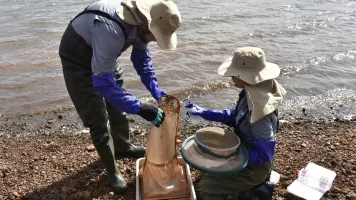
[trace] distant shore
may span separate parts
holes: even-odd
[[[11,199],[127,199],[135,199],[135,159],[119,158],[118,164],[128,183],[129,188],[126,194],[122,196],[113,195],[108,186],[102,164],[92,146],[88,131],[82,127],[81,123],[73,107],[67,107],[38,113],[4,116],[0,116],[0,200]],[[276,188],[274,199],[294,199],[287,192],[286,187],[297,178],[296,171],[307,165],[310,161],[337,172],[337,175],[331,190],[324,195],[323,199],[356,199],[356,169],[355,149],[356,143],[356,119],[348,121],[337,120],[333,122],[315,122],[304,120],[289,122],[282,119],[277,136],[276,159],[274,170],[281,174],[281,179]],[[129,116],[131,122],[130,126],[131,138],[134,144],[146,146],[148,137],[149,124],[135,116]],[[177,144],[179,153],[181,142],[203,126],[222,125],[210,123],[195,125],[190,124],[181,119]],[[193,181],[196,177],[196,171],[192,168]]]

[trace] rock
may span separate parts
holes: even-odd
[[[134,129],[133,132],[134,135],[137,135],[141,134],[140,130],[138,129]]]
[[[350,200],[356,200],[356,194],[354,193],[350,193],[348,194],[347,195],[347,199]]]
[[[21,196],[17,193],[19,192],[13,191],[12,194],[17,198],[18,198]]]
[[[8,195],[8,199],[13,200],[15,200],[17,198],[13,195],[14,194],[10,192]]]
[[[305,148],[306,147],[308,146],[304,143],[303,142],[301,146]]]
[[[114,192],[110,192],[109,194],[109,198],[113,198],[114,196]]]
[[[338,193],[342,193],[342,190],[336,187],[334,187],[333,192]]]
[[[95,146],[94,145],[90,145],[86,147],[86,150],[89,152],[95,151]]]
[[[279,120],[279,123],[284,124],[290,124],[292,122],[285,120]]]
[[[334,166],[338,163],[334,160],[332,160],[331,163],[332,166]]]

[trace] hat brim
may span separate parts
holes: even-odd
[[[238,153],[228,158],[220,158],[212,156],[199,149],[197,144],[195,143],[194,136],[191,136],[184,141],[181,148],[181,153],[183,158],[187,164],[196,169],[203,172],[208,173],[213,173],[218,174],[236,172],[244,169],[247,164],[248,160],[248,153],[246,149],[243,145],[240,145]]]
[[[159,47],[163,50],[172,50],[176,49],[177,43],[177,36],[175,32],[171,34],[164,33],[162,29],[154,24],[155,23],[150,23],[149,25],[149,29],[154,36],[156,40]]]
[[[266,65],[262,70],[258,71],[257,71],[253,69],[239,69],[231,65],[232,63],[232,58],[234,57],[230,57],[230,58],[223,62],[219,68],[218,71],[219,75],[226,77],[232,77],[234,76],[240,79],[249,84],[253,85],[257,84],[266,80],[269,80],[277,78],[280,74],[280,70],[279,66],[273,63],[267,62],[266,61]]]
[[[130,10],[124,6],[120,5],[117,9],[116,12],[120,18],[122,20],[126,23],[132,25],[138,25],[140,24],[136,19]]]
[[[141,13],[145,16],[148,21],[148,27],[151,32],[154,36],[156,40],[159,47],[163,50],[173,50],[176,48],[177,44],[177,36],[175,32],[171,33],[165,33],[159,26],[152,22],[152,20],[150,14],[151,7],[155,4],[159,3],[159,1],[155,0],[136,0],[136,4]]]

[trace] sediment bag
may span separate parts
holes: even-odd
[[[143,200],[154,199],[188,199],[190,195],[186,174],[185,167],[178,164],[176,148],[176,140],[177,136],[180,106],[179,100],[172,96],[167,95],[160,98],[158,102],[159,106],[165,113],[165,119],[162,125],[158,128],[152,125],[151,126],[149,134],[148,146],[146,150],[146,157],[144,165],[140,169],[140,181],[141,195]]]

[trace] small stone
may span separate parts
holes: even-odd
[[[20,196],[18,193],[18,192],[15,191],[11,193],[17,198],[21,197]]]
[[[136,135],[137,135],[141,134],[140,130],[136,129],[132,132]]]
[[[308,146],[304,143],[303,142],[301,146],[305,148],[306,147]]]
[[[94,145],[90,145],[86,147],[86,150],[89,152],[95,151],[95,146]]]
[[[109,198],[113,198],[114,196],[114,192],[110,192],[109,194]]]
[[[336,187],[332,190],[336,193],[342,193],[341,189],[340,189]]]
[[[352,200],[356,200],[356,194],[354,193],[350,193],[347,195],[347,199]]]
[[[181,141],[178,137],[176,140],[177,143],[182,143],[182,139]]]
[[[331,163],[332,166],[334,166],[338,163],[334,160],[332,160]]]

